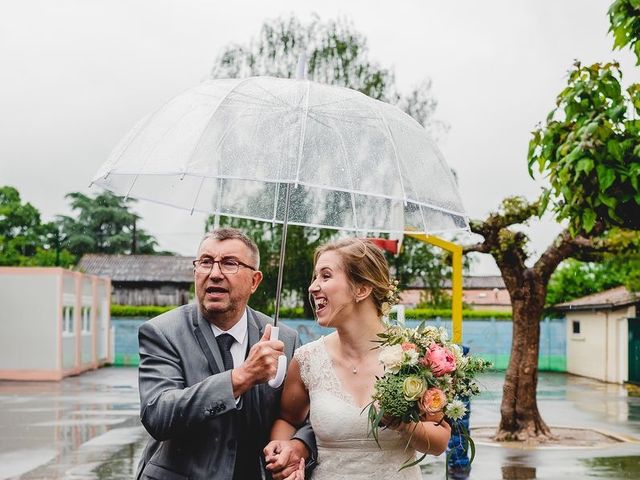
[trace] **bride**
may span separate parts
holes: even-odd
[[[315,305],[318,324],[335,328],[336,332],[298,348],[290,365],[281,400],[281,418],[274,424],[271,435],[272,440],[264,450],[268,469],[288,464],[288,458],[278,458],[289,450],[283,446],[308,415],[316,437],[318,450],[317,465],[313,473],[313,480],[368,479],[421,479],[418,465],[398,471],[409,458],[415,458],[416,451],[437,455],[445,451],[450,435],[450,428],[440,412],[417,424],[406,424],[392,418],[383,419],[387,428],[380,432],[378,445],[372,436],[368,435],[368,418],[363,409],[370,403],[376,378],[384,374],[373,342],[384,329],[381,319],[383,303],[387,300],[391,285],[388,265],[381,251],[370,242],[349,238],[319,247],[314,254],[314,276],[309,291]],[[296,471],[274,476],[277,480],[289,473],[287,480],[303,480],[304,464],[302,460]]]

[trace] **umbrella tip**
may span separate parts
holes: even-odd
[[[296,72],[296,80],[305,80],[307,77],[307,61],[306,52],[301,52],[298,57],[298,62]]]

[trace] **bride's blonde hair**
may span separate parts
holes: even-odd
[[[340,255],[342,266],[349,282],[354,289],[357,285],[369,285],[372,289],[371,296],[379,315],[383,314],[383,303],[388,302],[389,291],[394,287],[390,279],[389,265],[381,249],[369,241],[357,238],[345,238],[321,246],[316,249],[314,255],[314,266],[322,254],[331,251],[335,251]]]

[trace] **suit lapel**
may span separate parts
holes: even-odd
[[[245,407],[249,413],[250,416],[249,421],[255,425],[262,425],[262,413],[259,407],[263,388],[266,388],[262,383],[252,388],[247,392],[243,396],[245,402]],[[248,327],[247,331],[249,340],[248,345],[249,349],[260,340],[263,333],[264,327],[258,321],[252,309],[247,308],[247,321]]]
[[[224,371],[224,366],[218,345],[212,330],[207,320],[202,315],[199,308],[195,308],[196,322],[193,330],[200,329],[200,338],[204,338],[205,344],[200,346],[208,361],[212,374],[216,374]],[[205,351],[208,346],[209,352]],[[194,333],[198,338],[198,335],[195,331]],[[201,343],[200,339],[197,340]],[[211,357],[212,354],[213,360]]]
[[[249,337],[249,341],[248,344],[250,348],[259,341],[263,333],[264,327],[259,325],[253,312],[254,311],[247,307],[247,319],[248,327],[247,329]]]

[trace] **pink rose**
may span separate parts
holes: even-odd
[[[442,411],[445,406],[447,402],[446,397],[443,391],[437,388],[430,388],[424,392],[418,403],[419,408],[422,413],[427,414],[431,414],[436,413]]]
[[[429,367],[435,376],[439,377],[452,372],[456,369],[455,355],[449,350],[433,342],[429,347],[422,362],[425,366]]]
[[[403,342],[401,346],[403,351],[416,350],[417,350],[417,346],[414,344],[410,342]]]

